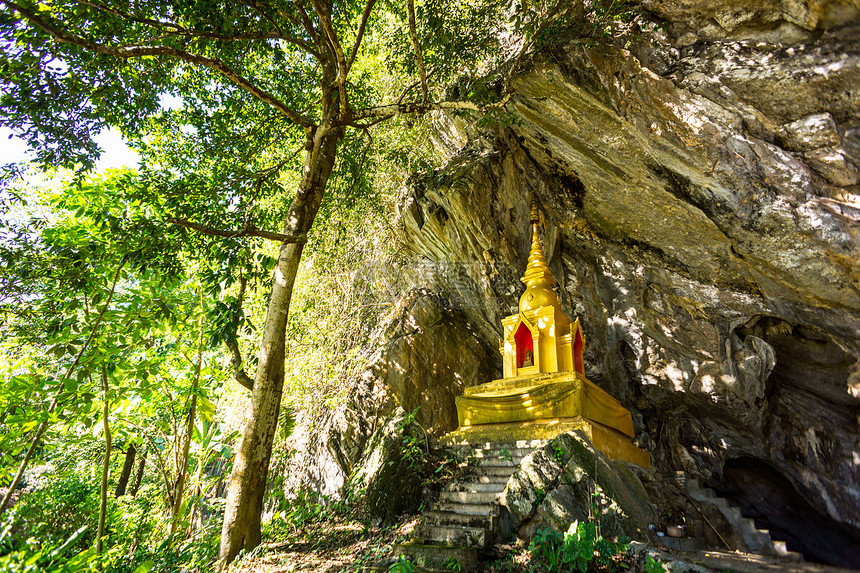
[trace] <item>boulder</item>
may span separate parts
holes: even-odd
[[[583,431],[562,434],[523,459],[520,469],[510,477],[502,498],[510,516],[510,521],[519,538],[530,539],[536,529],[548,527],[564,532],[575,521],[592,521],[599,524],[601,533],[606,537],[648,539],[649,524],[657,521],[644,486],[626,463],[610,460],[594,448]]]

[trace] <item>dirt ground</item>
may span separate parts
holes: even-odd
[[[305,526],[304,530],[292,532],[287,540],[263,544],[258,550],[234,563],[229,573],[291,573],[300,571],[326,573],[345,573],[359,572],[369,565],[391,563],[397,556],[392,553],[392,545],[410,539],[412,530],[418,522],[418,516],[404,516],[396,525],[380,528],[365,528],[361,523],[335,518]],[[515,544],[498,545],[494,554],[479,566],[478,573],[510,573],[528,570],[530,557],[524,547]]]
[[[286,532],[287,540],[265,543],[251,554],[236,561],[230,568],[229,573],[289,573],[302,571],[318,573],[355,573],[363,571],[366,566],[380,564],[386,567],[395,560],[391,545],[409,540],[419,516],[405,516],[397,523],[388,527],[367,527],[356,521],[335,516],[322,521],[307,524],[300,530]],[[669,571],[690,571],[700,573],[738,572],[743,573],[851,573],[847,570],[812,563],[800,562],[796,563],[780,559],[747,554],[721,551],[703,551],[688,553],[661,550],[640,544],[640,567],[635,566],[632,556],[617,564],[617,571],[630,573],[643,570],[641,563],[647,554],[669,565]],[[544,570],[531,563],[531,556],[524,545],[515,543],[497,545],[489,556],[479,564],[476,573],[521,573]]]
[[[288,540],[264,544],[252,554],[240,560],[230,568],[230,573],[283,573],[303,571],[325,573],[356,572],[389,556],[392,544],[407,540],[417,521],[417,516],[404,518],[394,526],[381,528],[366,528],[360,523],[335,517],[323,522],[306,525],[303,530],[294,532]]]

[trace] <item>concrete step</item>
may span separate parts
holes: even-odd
[[[452,527],[442,526],[441,527],[425,525],[417,525],[413,532],[413,535],[416,541],[431,542],[442,544],[448,544],[459,545],[481,549],[490,547],[493,541],[493,537],[492,532],[481,528]]]
[[[507,480],[502,483],[483,483],[471,481],[467,482],[452,482],[446,486],[445,491],[478,493],[501,493],[505,488]]]
[[[732,527],[738,534],[749,551],[760,554],[781,556],[794,560],[802,560],[802,555],[789,551],[784,542],[773,540],[768,529],[758,529],[753,519],[744,517],[740,509],[729,504],[728,500],[718,496],[711,488],[703,488],[697,479],[686,476],[680,482],[693,500],[703,503],[707,503],[717,508],[723,515]]]
[[[712,501],[712,505],[716,506],[722,512],[725,514],[729,513],[730,506],[725,498],[718,497],[714,497]]]
[[[498,517],[491,515],[467,514],[454,512],[433,510],[423,514],[422,519],[422,525],[441,527],[459,527],[494,530],[498,522]]]
[[[412,542],[395,544],[393,548],[395,555],[405,555],[413,562],[427,568],[433,568],[450,572],[450,567],[455,564],[460,566],[460,571],[464,573],[473,571],[477,567],[478,555],[478,548],[454,545]]]
[[[447,447],[456,451],[464,451],[469,452],[489,450],[497,450],[506,449],[510,450],[519,449],[528,449],[532,450],[546,445],[549,440],[521,440],[513,442],[471,442],[467,444],[458,444]]]
[[[789,560],[797,562],[804,561],[801,553],[792,551],[788,549],[786,542],[782,541],[773,541],[773,544],[778,556],[783,557]]]
[[[475,492],[448,490],[440,493],[439,502],[478,504],[489,504],[498,503],[499,495],[500,492]]]
[[[498,516],[500,511],[499,505],[491,503],[476,503],[442,502],[435,502],[432,507],[433,510],[473,515],[485,515]]]
[[[506,475],[482,475],[480,476],[469,476],[469,483],[494,484],[507,484],[510,477]]]
[[[509,457],[521,459],[533,452],[535,448],[503,447],[494,447],[492,448],[480,448],[472,450],[468,457],[477,458],[507,458]]]
[[[508,467],[518,468],[523,458],[519,457],[504,458],[498,457],[480,457],[478,458],[473,458],[473,463],[469,464],[470,466],[480,468],[485,466]]]
[[[492,475],[509,477],[518,470],[518,466],[507,466],[485,465],[472,468],[469,474],[472,475]]]

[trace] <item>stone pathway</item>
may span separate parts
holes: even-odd
[[[677,573],[721,573],[727,571],[741,573],[856,573],[856,571],[820,564],[801,561],[794,561],[788,558],[777,556],[768,556],[737,552],[709,550],[702,550],[690,553],[665,551],[650,547],[638,542],[632,542],[631,551],[644,553],[667,564],[670,572]]]
[[[724,498],[719,497],[712,489],[701,486],[697,480],[686,476],[684,486],[690,498],[698,503],[712,505],[717,508],[738,534],[748,550],[760,555],[783,557],[795,561],[803,561],[802,555],[796,552],[790,551],[784,541],[773,540],[768,530],[756,528],[754,520],[744,517],[739,508],[733,506]]]
[[[522,459],[536,448],[545,444],[544,440],[502,443],[485,443],[465,444],[448,447],[457,452],[459,458],[466,460],[469,471],[466,477],[448,484],[441,493],[438,501],[422,516],[419,524],[414,531],[412,540],[395,546],[395,554],[403,554],[430,570],[436,569],[444,570],[458,564],[464,573],[474,570],[477,564],[479,552],[491,549],[505,530],[500,498],[510,476],[518,469]]]

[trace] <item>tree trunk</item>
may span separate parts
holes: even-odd
[[[196,414],[197,391],[202,370],[204,325],[203,318],[205,311],[201,291],[201,305],[199,323],[199,333],[197,359],[195,366],[195,373],[191,389],[191,404],[187,419],[182,449],[179,461],[180,461],[172,511],[172,516],[169,536],[171,537],[175,534],[180,514],[187,474],[190,451],[190,446]]]
[[[249,551],[259,545],[261,537],[261,517],[272,446],[276,432],[283,388],[286,327],[292,292],[303,248],[303,243],[282,243],[273,281],[262,338],[254,384],[242,439],[237,450],[230,481],[219,554],[219,571],[229,564],[242,549]],[[343,131],[339,129],[320,135],[320,130],[309,132],[307,150],[301,183],[286,220],[284,234],[308,233],[320,206],[327,182],[335,162],[338,140]]]
[[[132,486],[129,493],[133,497],[135,497],[142,482],[148,450],[144,449],[141,457],[139,461],[138,466]]]
[[[120,497],[125,495],[127,486],[129,481],[134,464],[136,453],[136,448],[133,443],[129,443],[125,456],[123,467],[115,491],[115,497]]]
[[[188,534],[190,536],[191,532],[196,528],[202,527],[202,518],[197,520],[197,516],[200,512],[200,508],[202,495],[202,474],[204,466],[205,454],[202,452],[198,460],[195,478],[195,491],[190,512],[190,518]]]
[[[103,553],[103,538],[105,529],[108,491],[108,481],[110,466],[110,462],[112,439],[109,424],[109,415],[110,409],[108,379],[105,365],[101,365],[101,376],[105,395],[103,409],[103,421],[105,441],[105,455],[102,470],[98,529],[96,539],[96,553]]]

